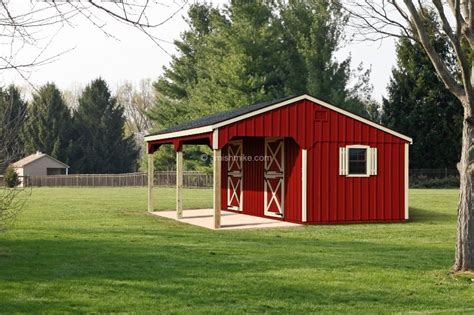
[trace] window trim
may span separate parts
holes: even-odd
[[[345,163],[346,169],[346,177],[371,177],[370,173],[371,160],[370,162],[371,156],[370,151],[371,147],[367,145],[347,145],[345,146],[346,152],[345,156],[346,154],[345,160],[346,158],[346,165]],[[349,166],[349,155],[350,149],[365,149],[366,151],[366,173],[364,174],[350,174],[349,171],[350,167]]]

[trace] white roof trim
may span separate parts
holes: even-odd
[[[145,137],[145,141],[148,142],[152,141],[157,140],[172,138],[197,134],[203,133],[212,132],[214,129],[212,125],[208,125],[210,126],[206,126],[197,128],[190,129],[174,132],[156,135],[152,135],[148,136]]]
[[[14,165],[22,160],[20,160],[12,164],[14,168],[22,168],[35,162],[46,157],[53,161],[58,163],[59,164],[63,165],[66,169],[70,168],[70,166],[54,158],[47,154],[43,153],[36,158],[20,166],[16,166]]]
[[[58,163],[63,165],[64,166],[66,167],[64,168],[70,168],[70,166],[54,158],[47,154],[44,155],[51,159],[57,162]]]
[[[412,144],[412,138],[406,136],[402,134],[380,125],[369,120],[352,113],[306,94],[304,95],[298,96],[270,106],[265,107],[237,117],[223,121],[213,125],[209,125],[202,127],[190,129],[174,132],[157,135],[153,135],[145,137],[145,141],[147,142],[156,140],[172,138],[210,132],[217,128],[237,122],[281,107],[286,106],[295,102],[303,100],[308,100],[356,120],[375,128],[405,140]]]

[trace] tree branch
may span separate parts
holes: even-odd
[[[29,6],[22,5],[21,7],[12,1],[0,0],[0,46],[10,47],[10,51],[4,49],[0,59],[0,70],[6,70],[11,69],[24,72],[28,68],[43,64],[45,60],[49,61],[56,58],[43,58],[49,45],[56,34],[51,36],[56,29],[51,26],[62,28],[66,25],[75,27],[74,20],[80,18],[85,19],[108,37],[118,40],[106,27],[108,21],[103,19],[104,14],[111,20],[127,24],[135,27],[155,43],[158,48],[169,54],[161,43],[166,41],[162,39],[152,30],[166,23],[180,12],[187,4],[187,0],[174,0],[169,15],[160,17],[160,20],[152,20],[146,15],[154,6],[165,5],[155,1],[146,0],[138,4],[132,1],[119,1],[115,3],[96,0],[55,2],[57,1],[30,1]],[[23,60],[23,53],[38,49],[38,58]],[[48,44],[44,45],[47,40]]]
[[[351,6],[347,5],[344,6],[340,5],[343,10],[349,13],[351,23],[348,25],[356,30],[357,34],[363,37],[363,40],[372,40],[376,41],[387,37],[406,38],[410,38],[411,40],[419,42],[417,38],[412,35],[406,26],[396,20],[397,19],[390,18],[388,13],[385,9],[385,4],[382,3],[381,7],[377,8],[370,0],[364,0],[363,3],[351,3]],[[388,26],[394,28],[396,31],[387,30]],[[377,34],[382,35],[375,38],[372,37]],[[397,31],[401,30],[401,33]]]
[[[456,29],[454,32],[445,14],[443,5],[440,0],[432,0],[434,5],[436,8],[440,17],[443,29],[454,49],[460,66],[465,93],[468,100],[472,100],[472,90],[470,74],[470,66],[467,57],[461,44],[461,26],[463,22],[461,20],[460,5],[460,1],[458,0],[455,1],[455,17],[457,22],[456,25]]]
[[[423,23],[423,21],[418,11],[411,0],[403,0],[412,18],[412,20],[420,40],[435,68],[438,74],[445,85],[457,98],[463,101],[467,96],[463,87],[459,85],[445,64],[440,56],[436,51],[433,46]]]

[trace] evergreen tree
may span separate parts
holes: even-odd
[[[91,82],[84,90],[79,100],[79,105],[73,116],[74,134],[74,147],[71,165],[72,171],[76,173],[119,173],[128,172],[136,170],[138,151],[132,136],[125,138],[124,133],[125,120],[123,107],[118,105],[115,98],[111,96],[109,89],[105,81],[100,78]]]
[[[343,29],[347,20],[340,7],[327,0],[281,2],[277,4],[273,1],[233,1],[221,11],[206,4],[193,5],[190,9],[188,22],[190,30],[184,33],[180,41],[176,41],[178,56],[174,57],[170,66],[155,84],[157,102],[150,114],[159,129],[208,114],[258,102],[296,94],[308,93],[345,108],[367,116],[365,105],[359,98],[360,90],[368,85],[358,84],[356,91],[350,88],[351,69],[349,58],[338,64],[334,56],[343,40]]]
[[[206,70],[189,91],[189,102],[194,109],[192,116],[196,117],[279,97],[285,96],[283,74],[281,67],[281,48],[279,21],[274,12],[274,8],[270,1],[235,1],[221,12],[219,16],[214,15],[213,30],[204,38],[207,44],[201,49],[203,68]]]
[[[462,109],[457,98],[451,94],[437,76],[434,68],[425,51],[419,44],[403,37],[397,45],[397,65],[392,71],[392,76],[388,88],[388,98],[383,100],[383,109],[382,122],[387,126],[408,135],[413,138],[413,144],[410,150],[410,168],[455,168],[460,157],[462,121]],[[455,70],[455,62],[444,37],[438,37],[435,42],[436,49]],[[444,145],[435,145],[441,141]]]
[[[14,162],[22,157],[24,153],[23,143],[20,136],[19,136],[24,124],[27,110],[26,102],[22,98],[18,89],[15,86],[11,85],[7,88],[0,88],[0,172],[3,173],[6,168],[10,163]]]
[[[199,79],[206,76],[206,72],[204,48],[206,44],[206,38],[210,33],[215,31],[217,20],[223,19],[218,10],[211,7],[205,4],[196,4],[189,7],[187,23],[190,29],[182,34],[182,39],[174,41],[176,48],[179,52],[179,56],[173,56],[170,67],[164,69],[164,74],[154,85],[156,96],[156,104],[149,113],[150,116],[156,124],[156,128],[165,128],[193,118],[192,105],[189,101],[190,93],[193,86],[195,86]]]
[[[334,55],[343,41],[343,31],[347,18],[339,5],[335,1],[327,0],[313,0],[311,1],[290,1],[281,5],[282,27],[285,45],[283,52],[287,55],[283,60],[289,78],[285,80],[287,93],[292,94],[308,93],[344,108],[350,99],[349,81],[351,72],[349,58],[339,63],[335,59]]]
[[[350,58],[338,63],[335,59],[334,55],[343,40],[342,31],[346,21],[346,17],[338,6],[327,0],[302,1],[283,2],[267,1],[233,1],[222,9],[217,9],[207,4],[192,5],[189,11],[189,31],[185,32],[176,44],[178,55],[174,57],[169,68],[165,68],[164,74],[155,84],[157,99],[156,103],[150,114],[158,129],[164,128],[209,114],[254,103],[296,94],[309,93],[342,107],[368,117],[364,102],[360,100],[361,92],[359,88],[365,88],[361,82],[355,89],[350,88]],[[157,161],[157,165],[165,165],[164,161]]]
[[[71,117],[70,112],[63,99],[61,93],[53,83],[48,83],[41,87],[38,92],[34,94],[28,109],[28,118],[23,133],[26,153],[33,153],[38,150],[48,154],[57,159],[65,163],[69,163],[69,157],[71,130]]]

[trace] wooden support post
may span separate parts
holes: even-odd
[[[182,198],[183,182],[183,152],[181,151],[177,151],[176,154],[176,201],[177,219],[182,219],[183,215],[183,202]]]
[[[214,149],[213,160],[213,192],[214,198],[213,196],[214,219],[214,228],[219,229],[221,225],[221,149]]]
[[[152,212],[154,209],[154,198],[153,194],[154,176],[154,158],[153,154],[148,154],[148,212]]]

